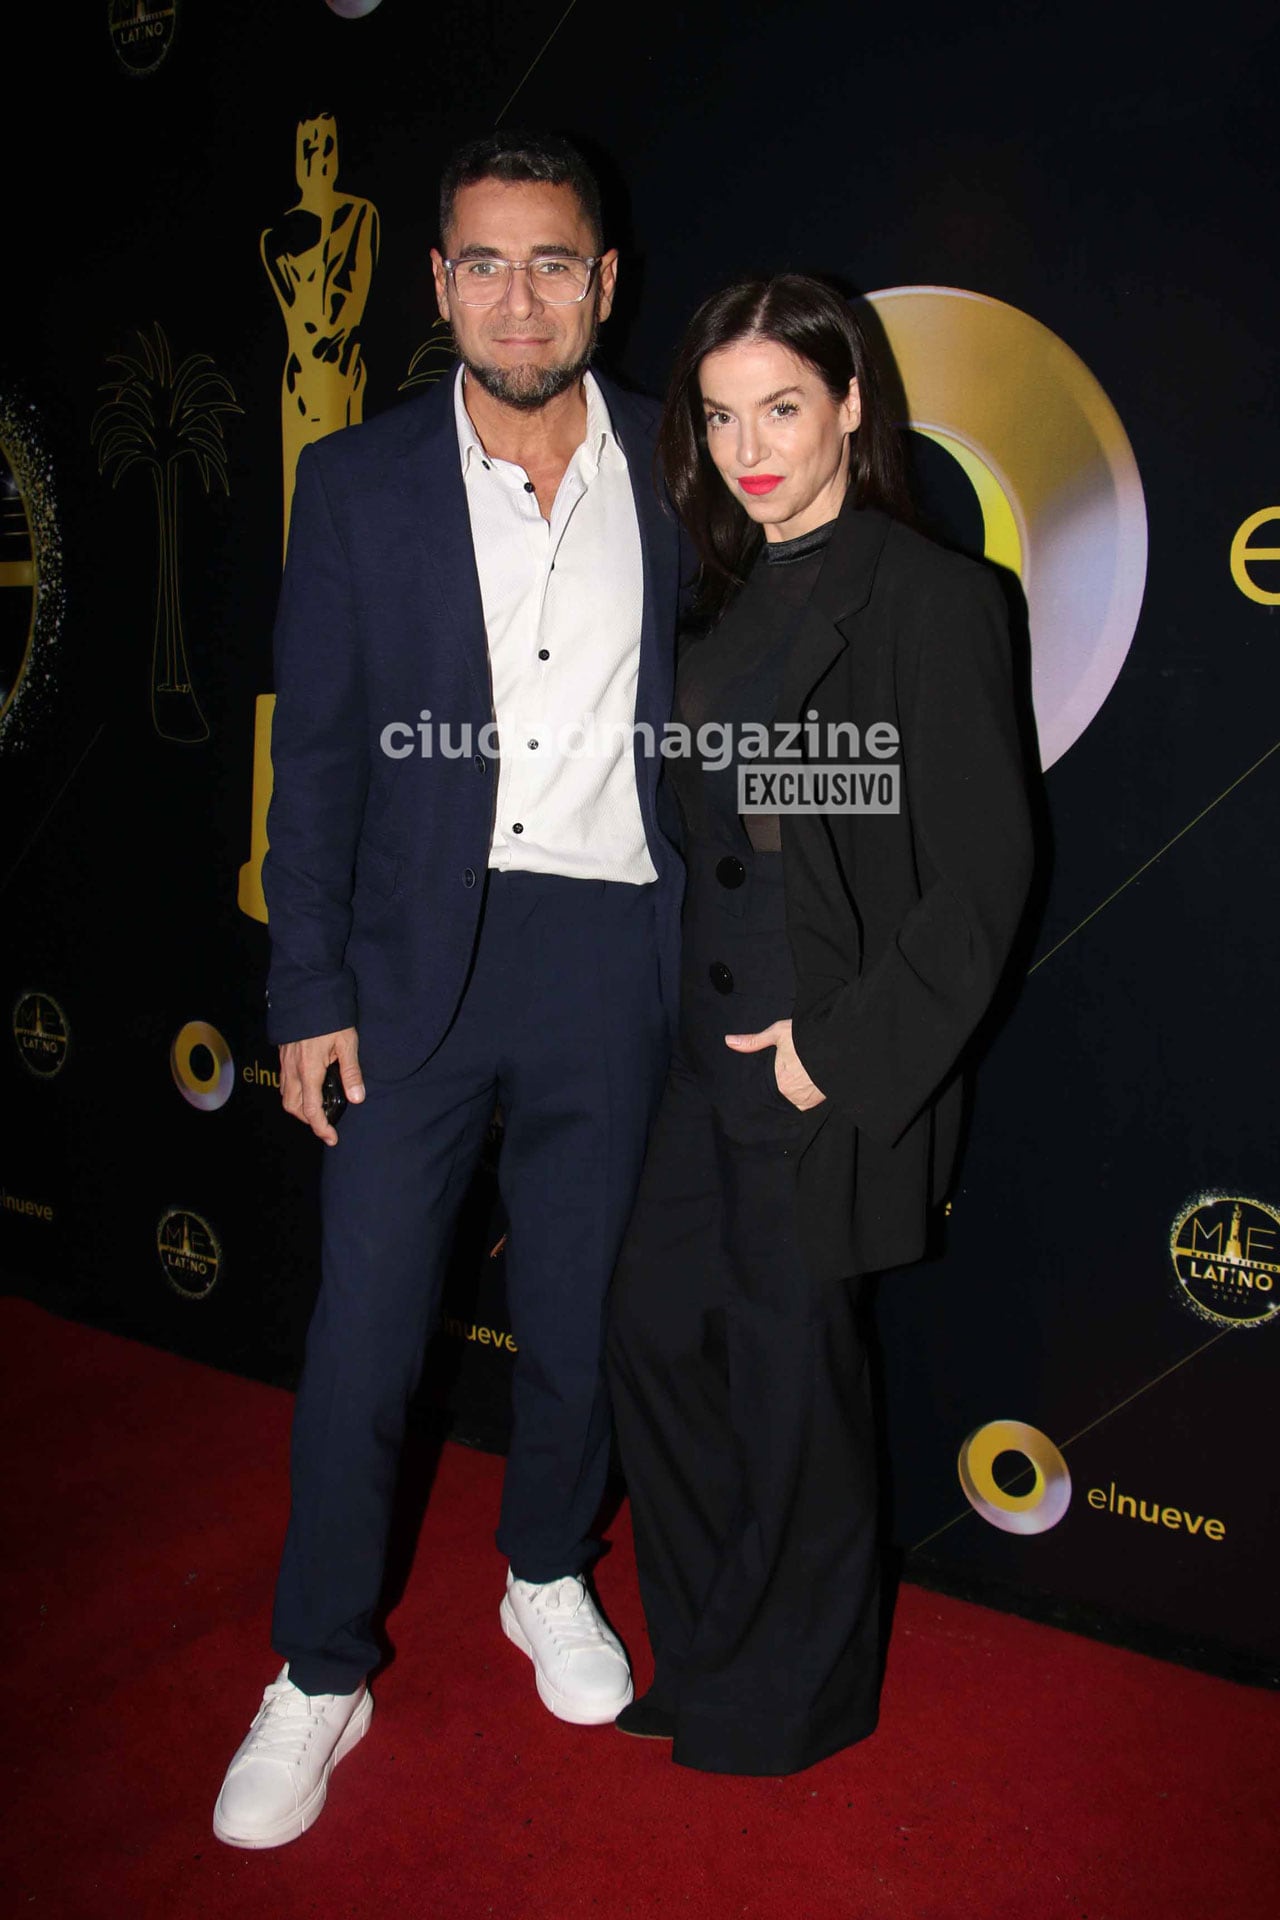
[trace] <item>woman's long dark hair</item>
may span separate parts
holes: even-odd
[[[883,389],[864,331],[846,300],[820,280],[801,274],[781,274],[770,279],[736,282],[705,301],[689,322],[672,373],[659,432],[657,456],[668,493],[701,558],[698,611],[715,618],[745,578],[764,535],[731,496],[708,451],[698,369],[707,355],[740,340],[763,339],[787,347],[816,370],[835,401],[843,401],[855,376],[859,384],[861,419],[850,446],[850,485],[857,505],[877,507],[899,519],[912,519],[899,434],[888,415]]]

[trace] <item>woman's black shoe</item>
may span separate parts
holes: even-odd
[[[652,1688],[647,1693],[635,1699],[616,1716],[614,1723],[619,1730],[631,1736],[653,1739],[673,1739],[675,1730],[675,1716],[672,1710],[654,1700]]]

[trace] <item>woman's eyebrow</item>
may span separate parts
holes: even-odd
[[[790,385],[764,396],[755,403],[757,407],[762,408],[771,405],[781,398],[794,393],[800,393],[801,389],[796,385]],[[704,393],[702,397],[704,406],[720,411],[733,411]]]

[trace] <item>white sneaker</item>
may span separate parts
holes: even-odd
[[[366,1733],[372,1716],[372,1699],[364,1683],[353,1695],[305,1694],[288,1679],[288,1664],[264,1693],[261,1707],[230,1764],[214,1810],[213,1826],[216,1837],[229,1845],[250,1849],[272,1848],[299,1837],[319,1816],[325,1802],[329,1774]]]
[[[581,1577],[569,1575],[542,1585],[516,1580],[508,1570],[507,1589],[499,1608],[503,1632],[534,1663],[538,1695],[553,1715],[575,1725],[609,1724],[634,1696],[629,1667],[620,1642],[601,1617]]]

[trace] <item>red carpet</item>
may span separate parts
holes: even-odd
[[[708,1920],[1260,1920],[1277,1912],[1276,1776],[1280,1766],[1280,1716],[1274,1696],[909,1587],[900,1596],[879,1733],[864,1745],[789,1780],[716,1779],[673,1767],[666,1746],[558,1724],[538,1705],[526,1661],[501,1638],[496,1619],[504,1567],[492,1543],[503,1462],[460,1447],[446,1448],[405,1598],[390,1620],[398,1656],[378,1682],[371,1735],[334,1776],[327,1811],[303,1840],[270,1853],[236,1853],[213,1840],[208,1821],[223,1769],[275,1668],[267,1644],[271,1584],[283,1525],[289,1396],[63,1321],[14,1300],[0,1302],[7,1470],[4,1482],[5,1729],[0,1866],[6,1913],[74,1920],[422,1916],[451,1920],[693,1915]],[[644,1681],[648,1666],[624,1510],[597,1584]]]

